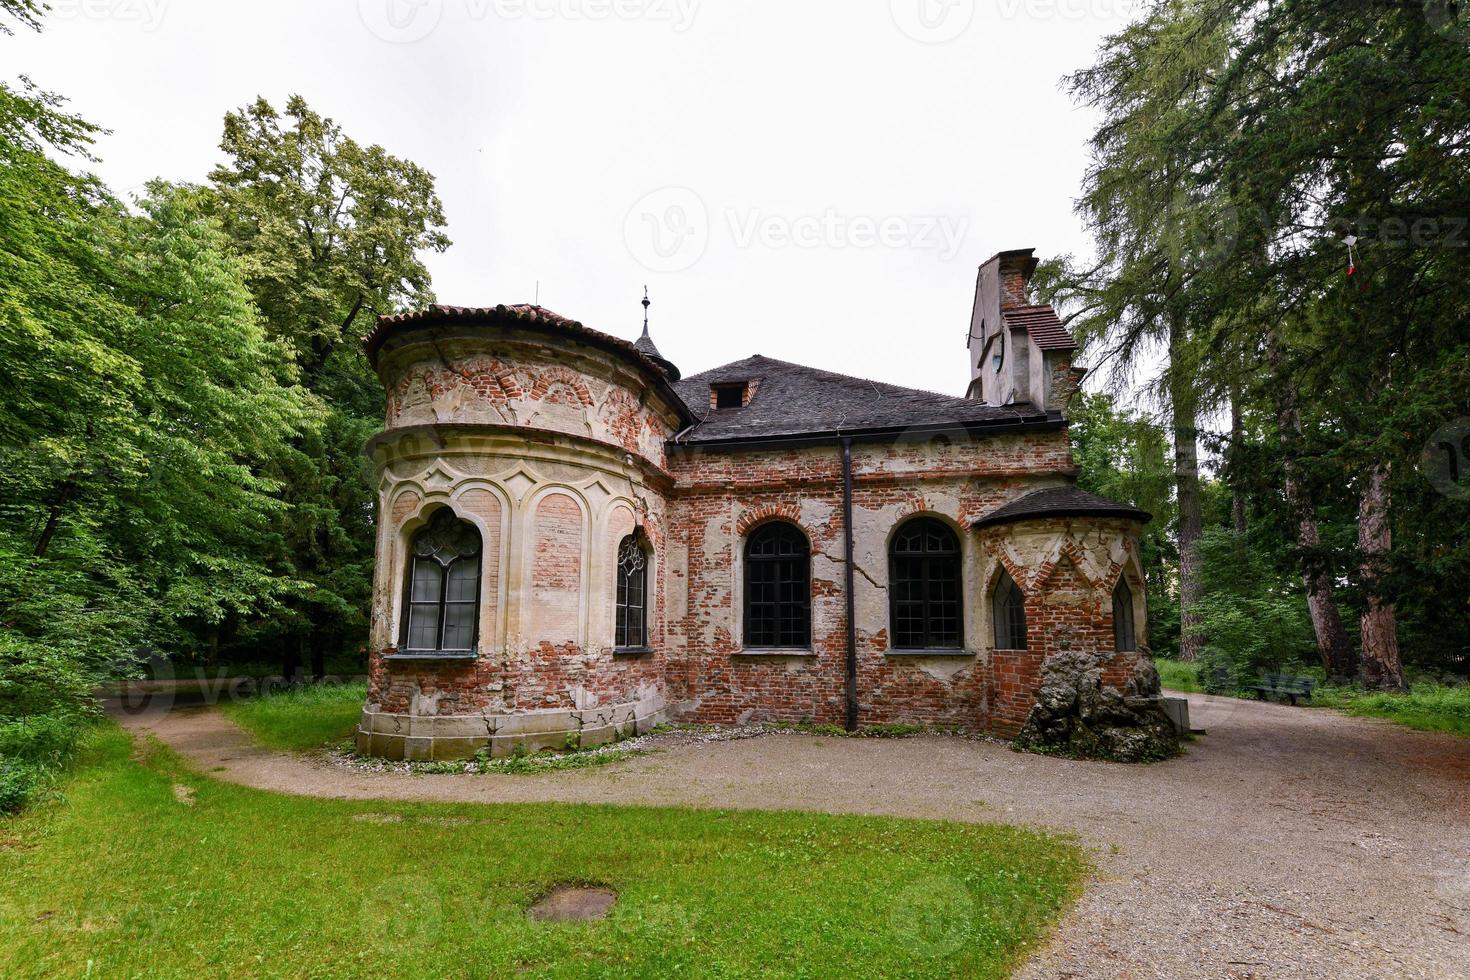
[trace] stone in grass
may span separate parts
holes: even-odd
[[[600,920],[608,915],[617,898],[616,893],[609,888],[601,887],[564,885],[555,888],[530,908],[528,915],[533,921],[570,922]]]

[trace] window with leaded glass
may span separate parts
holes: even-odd
[[[810,648],[811,639],[810,550],[807,539],[799,529],[790,524],[777,522],[764,525],[752,532],[747,540],[744,555],[744,644],[746,648]]]
[[[1137,650],[1136,640],[1133,598],[1131,590],[1124,579],[1120,577],[1112,596],[1115,650],[1120,652]]]
[[[940,521],[922,517],[904,524],[895,535],[890,546],[890,622],[893,648],[900,650],[958,649],[963,646],[961,565],[959,539],[952,529]]]
[[[1027,629],[1024,597],[1011,576],[1003,571],[995,587],[992,599],[992,607],[995,636],[995,648],[1003,650],[1027,650]]]
[[[474,651],[477,628],[481,557],[481,538],[477,530],[446,508],[438,511],[412,539],[402,650],[407,653],[470,652]]]
[[[621,650],[639,650],[647,647],[647,587],[648,553],[637,533],[624,537],[618,549],[617,564],[615,646]]]

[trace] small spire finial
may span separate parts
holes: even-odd
[[[648,292],[648,288],[645,284],[645,290],[644,297],[641,304],[644,308],[644,315],[643,334],[646,338],[649,333],[649,310],[651,303]]]

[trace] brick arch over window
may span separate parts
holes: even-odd
[[[757,526],[746,539],[744,547],[743,634],[745,647],[763,649],[809,649],[811,644],[811,547],[807,537],[796,524],[784,520],[771,520]]]
[[[736,533],[742,537],[749,535],[753,529],[762,524],[773,521],[786,521],[800,528],[800,509],[795,503],[778,503],[761,505],[746,511],[738,519],[736,525]]]

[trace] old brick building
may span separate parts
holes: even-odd
[[[1136,535],[1148,515],[1076,490],[1064,412],[1084,373],[1071,362],[1075,345],[1050,307],[1030,304],[1026,287],[1036,263],[1029,250],[1002,253],[981,266],[968,348],[974,382],[966,399],[901,388],[756,356],[685,379],[645,336],[631,344],[534,306],[430,309],[383,319],[365,344],[390,396],[385,429],[368,446],[382,476],[369,697],[358,741],[363,751],[398,758],[456,758],[490,745],[496,753],[602,743],[669,719],[730,723],[758,720],[849,724],[922,723],[1015,735],[1033,712],[1049,657],[1081,655],[1109,690],[1134,688],[1146,617]]]

